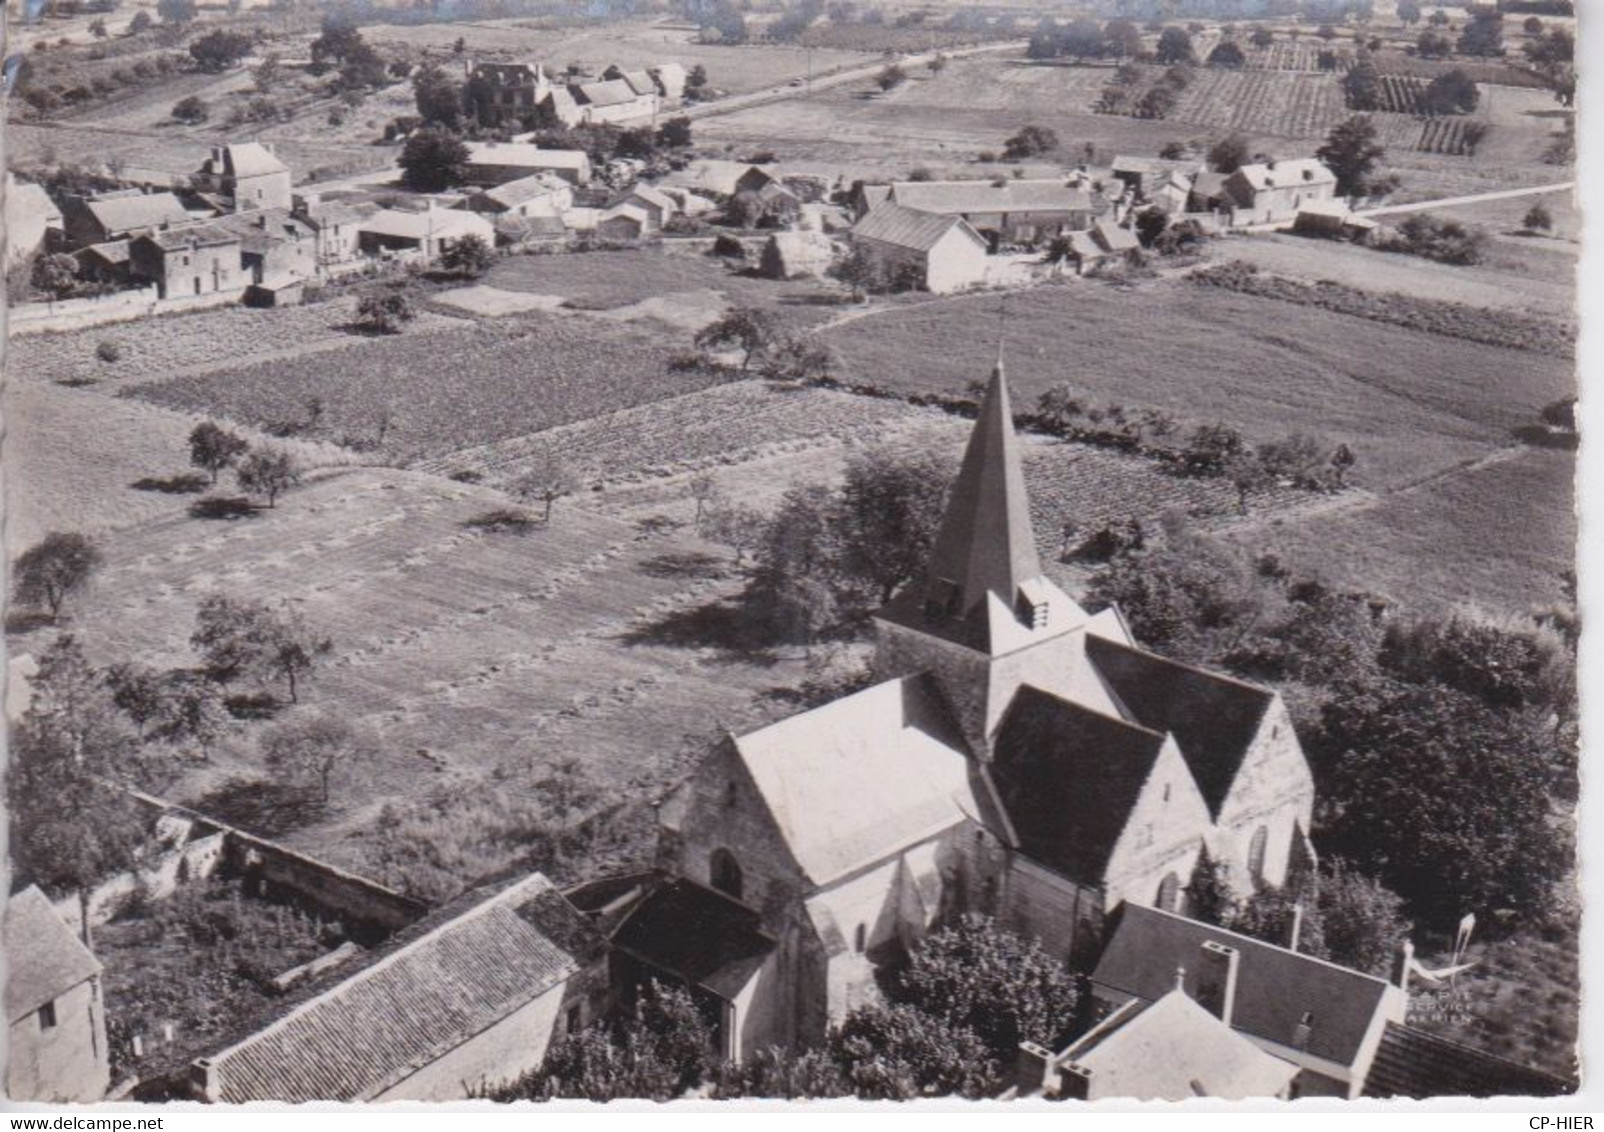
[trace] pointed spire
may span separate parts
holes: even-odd
[[[999,356],[988,385],[933,549],[927,581],[926,601],[959,616],[967,615],[991,592],[1012,607],[1021,583],[1041,575],[1029,512],[1018,442],[1014,429],[1000,342]]]

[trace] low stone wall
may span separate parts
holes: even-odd
[[[151,286],[130,291],[119,291],[101,297],[16,305],[8,310],[6,322],[8,333],[14,335],[81,329],[130,321],[157,315],[183,313],[236,304],[242,300],[244,288],[202,295],[158,299],[156,286]]]

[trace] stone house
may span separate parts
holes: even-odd
[[[63,232],[63,213],[41,185],[17,180],[13,173],[6,172],[4,192],[5,262],[7,267],[27,259],[46,246],[51,237],[59,238]]]
[[[239,212],[257,209],[289,209],[292,204],[292,175],[288,167],[276,157],[272,145],[267,143],[249,142],[213,147],[210,157],[201,166],[193,179],[198,190],[226,197],[233,211]]]
[[[573,206],[574,196],[572,185],[553,173],[543,172],[510,181],[476,192],[466,199],[464,206],[472,211],[500,218],[544,216],[559,216]]]
[[[701,971],[700,989],[720,998],[725,1046],[734,1057],[766,1043],[807,1044],[822,1039],[828,1024],[876,994],[875,969],[945,918],[967,910],[988,913],[1085,969],[1104,943],[1107,918],[1121,905],[1178,909],[1188,880],[1204,854],[1224,864],[1240,889],[1280,884],[1311,859],[1305,836],[1313,803],[1312,779],[1278,694],[1158,657],[1137,647],[1115,608],[1090,615],[1041,573],[1001,365],[989,385],[923,579],[905,588],[876,618],[876,685],[721,745],[661,810],[660,870],[679,890],[719,894],[750,912],[736,968]],[[638,960],[653,965],[652,933],[635,939]]]
[[[963,219],[917,211],[887,202],[879,205],[862,217],[852,229],[851,242],[891,282],[900,276],[935,294],[950,293],[983,282],[987,267],[988,243]]]
[[[306,280],[317,276],[320,266],[317,232],[289,209],[271,208],[220,216],[210,223],[239,237],[241,260],[247,282],[255,284],[281,284],[292,279]]]
[[[1084,186],[1059,179],[1007,180],[996,181],[892,182],[885,200],[916,211],[963,219],[986,239],[992,250],[1005,243],[1036,243],[1068,232],[1086,230],[1107,208],[1106,203]]]
[[[56,913],[47,897],[34,885],[9,899],[5,911],[3,937],[6,960],[5,1001],[8,1030],[5,1078],[7,1096],[13,1100],[54,1103],[87,1103],[101,1100],[109,1086],[109,1056],[101,981],[102,965]]]
[[[355,261],[362,256],[360,229],[363,222],[378,210],[373,204],[324,201],[315,192],[295,196],[291,211],[294,218],[312,233],[318,265],[328,267]]]
[[[1276,223],[1293,220],[1304,205],[1331,200],[1336,196],[1336,176],[1320,160],[1312,158],[1245,164],[1226,179],[1225,188],[1234,205],[1234,224]]]
[[[649,185],[636,185],[614,200],[613,207],[627,204],[644,212],[648,218],[649,227],[652,232],[660,232],[670,219],[680,212],[680,205],[665,192]]]
[[[431,200],[425,210],[380,209],[361,221],[359,227],[359,246],[364,254],[379,255],[386,253],[415,253],[431,259],[437,257],[450,245],[467,236],[478,236],[488,246],[494,246],[496,237],[493,225],[481,215],[467,210],[440,208]]]
[[[544,149],[528,142],[472,142],[468,144],[469,158],[466,179],[469,184],[484,187],[494,186],[544,173],[553,175],[576,187],[588,184],[592,176],[592,167],[588,156],[583,150],[562,150]]]
[[[631,203],[623,203],[611,207],[600,214],[594,227],[595,235],[605,240],[630,241],[643,239],[653,234],[656,230],[647,211]]]
[[[194,219],[172,192],[147,193],[137,189],[127,189],[90,196],[65,198],[62,209],[63,226],[69,247],[80,248],[126,238],[143,232],[190,223]]]
[[[208,223],[148,232],[129,241],[129,273],[133,279],[156,283],[159,297],[164,299],[210,294],[242,288],[249,282],[242,265],[241,237],[218,224]]]
[[[519,123],[529,116],[547,99],[554,87],[540,62],[517,62],[509,63],[478,61],[471,65],[470,74],[480,116],[487,125],[498,126]]]

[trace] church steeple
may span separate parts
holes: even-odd
[[[951,617],[969,618],[991,593],[1011,608],[1018,602],[1021,585],[1041,576],[1001,351],[982,399],[978,415],[933,548],[922,595],[929,610]]]

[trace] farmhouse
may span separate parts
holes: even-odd
[[[242,263],[248,282],[256,284],[287,278],[304,280],[317,276],[319,268],[317,233],[306,223],[287,209],[273,208],[225,215],[215,219],[210,224],[239,237]]]
[[[213,147],[211,154],[193,177],[196,189],[224,197],[234,212],[256,209],[289,209],[292,204],[292,178],[290,170],[275,154],[271,144],[252,142]]]
[[[318,263],[324,267],[348,263],[361,256],[360,226],[378,207],[371,204],[321,200],[317,193],[308,193],[294,197],[292,213],[313,235]]]
[[[376,255],[387,253],[418,253],[427,258],[438,256],[450,245],[467,236],[476,236],[493,246],[495,234],[492,224],[477,213],[460,209],[442,209],[431,201],[425,210],[381,209],[361,221],[359,228],[360,247],[365,254]]]
[[[479,116],[486,125],[498,126],[521,123],[525,117],[533,115],[537,107],[547,99],[554,87],[540,62],[511,62],[476,61],[470,65],[470,82]]]
[[[1305,836],[1313,804],[1312,779],[1279,694],[1155,656],[1135,646],[1116,609],[1090,616],[1040,571],[1001,364],[991,379],[923,579],[905,589],[878,615],[874,686],[747,735],[729,737],[662,809],[659,862],[673,894],[654,906],[655,930],[630,936],[636,960],[646,969],[674,970],[683,958],[660,954],[721,906],[715,894],[746,909],[717,914],[739,937],[728,953],[704,946],[694,985],[719,1000],[725,1049],[736,1055],[771,1042],[816,1043],[830,1023],[873,996],[876,966],[953,913],[983,911],[1070,957],[1095,956],[1107,917],[1122,905],[1177,909],[1185,882],[1203,856],[1223,864],[1239,891],[1280,884],[1311,860]],[[925,224],[962,225],[960,219],[919,216]]]
[[[986,238],[993,251],[1002,243],[1032,243],[1070,231],[1085,230],[1105,207],[1087,189],[1057,180],[1036,180],[917,182],[896,182],[890,185],[885,200],[921,212],[961,218]]]
[[[4,203],[5,245],[6,262],[8,266],[31,256],[47,243],[47,238],[52,232],[59,236],[63,228],[63,214],[42,186],[17,180],[9,171],[6,175]]]
[[[472,142],[468,144],[469,156],[467,179],[470,184],[481,186],[494,186],[544,173],[552,174],[575,186],[582,186],[590,182],[592,171],[588,155],[583,150],[562,150],[544,149],[528,142]]]
[[[697,159],[684,169],[673,172],[663,181],[664,185],[680,187],[724,197],[732,196],[743,189],[756,191],[771,183],[778,184],[778,180],[767,170],[760,166],[742,162],[719,159]]]
[[[930,214],[887,203],[866,214],[851,230],[852,244],[891,286],[913,285],[940,294],[956,291],[983,281],[987,266],[987,241],[961,218]]]
[[[682,97],[687,73],[677,62],[652,68],[625,70],[617,65],[610,66],[597,81],[556,83],[539,62],[498,63],[485,61],[472,64],[471,77],[480,118],[488,125],[520,124],[542,118],[569,128],[590,124],[617,124],[651,117],[661,109],[665,101]]]
[[[241,237],[218,223],[209,223],[146,232],[129,241],[129,273],[134,279],[155,282],[160,299],[204,295],[242,288],[249,282],[242,267]]]
[[[1067,237],[1067,260],[1074,265],[1077,274],[1083,274],[1085,270],[1099,263],[1128,256],[1140,248],[1140,242],[1132,230],[1100,219],[1087,231],[1069,233]]]
[[[508,1080],[539,1065],[552,1038],[581,1029],[604,1011],[607,1000],[606,954],[602,941],[544,875],[535,873],[496,888],[475,890],[444,906],[364,956],[361,968],[332,986],[303,992],[290,1010],[264,1028],[236,1036],[216,1052],[194,1061],[188,1078],[195,1098],[216,1103],[464,1099],[475,1088]]]
[[[623,203],[609,208],[602,212],[596,221],[594,230],[599,237],[610,240],[630,241],[645,238],[655,231],[651,216],[645,209],[630,203]]]
[[[566,181],[552,173],[541,172],[479,191],[466,198],[463,206],[473,211],[498,217],[558,216],[572,206],[574,197],[572,186]]]
[[[1276,161],[1242,166],[1226,179],[1225,187],[1235,206],[1235,224],[1274,223],[1293,220],[1302,206],[1315,202],[1332,200],[1336,194],[1336,177],[1319,159]]]
[[[5,1001],[8,1030],[5,1078],[7,1096],[14,1100],[57,1103],[86,1103],[101,1100],[109,1086],[109,1058],[104,1005],[101,988],[102,965],[58,915],[39,887],[31,886],[10,898],[5,909],[3,934],[6,958]]]
[[[1114,157],[1111,167],[1111,176],[1123,184],[1140,199],[1151,199],[1162,186],[1177,180],[1188,183],[1207,168],[1201,161],[1127,156]]]
[[[146,193],[136,188],[93,195],[89,197],[66,197],[61,211],[66,237],[71,247],[78,248],[125,238],[145,231],[185,224],[194,219],[172,192]]]

